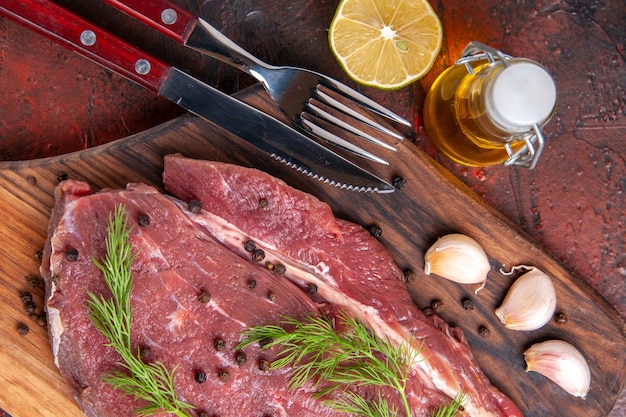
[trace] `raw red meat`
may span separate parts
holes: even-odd
[[[107,191],[89,196],[89,187],[84,183],[66,181],[57,188],[57,204],[51,225],[49,244],[46,249],[42,269],[47,285],[47,308],[51,338],[56,364],[76,391],[77,401],[88,416],[132,416],[135,408],[144,405],[101,382],[102,373],[113,368],[120,358],[91,323],[87,315],[87,293],[109,294],[102,277],[91,259],[101,259],[105,252],[104,241],[109,214],[116,204],[124,204],[133,229],[131,237],[133,247],[140,251],[133,265],[133,348],[149,348],[148,360],[160,360],[171,370],[176,365],[175,382],[181,398],[209,416],[306,416],[323,415],[327,410],[306,391],[288,392],[286,372],[260,370],[262,360],[273,360],[272,352],[262,351],[254,345],[244,350],[246,362],[235,347],[240,340],[239,332],[248,326],[269,323],[284,315],[303,318],[317,311],[315,305],[303,292],[293,290],[293,285],[265,269],[240,258],[200,230],[172,200],[145,185],[130,185],[127,190]],[[194,378],[198,372],[206,373],[206,382],[198,383]],[[210,294],[210,302],[199,302],[199,296],[205,292]]]
[[[169,192],[184,200],[199,200],[204,210],[192,218],[216,236],[230,236],[222,241],[245,257],[238,244],[230,244],[230,240],[252,239],[264,250],[269,261],[287,265],[285,277],[304,289],[314,284],[317,300],[347,309],[381,337],[400,342],[411,342],[417,349],[422,340],[428,347],[422,360],[413,367],[414,376],[409,387],[413,411],[432,409],[441,394],[453,397],[462,389],[468,401],[465,408],[470,416],[521,416],[521,412],[512,401],[491,385],[474,361],[461,329],[451,328],[436,316],[427,316],[414,305],[403,281],[403,275],[383,246],[360,226],[334,218],[330,208],[316,199],[262,172],[216,162],[194,160],[171,154],[165,158],[164,183]],[[227,235],[213,228],[216,216],[231,227]]]
[[[478,416],[521,416],[515,405],[492,386],[474,363],[461,330],[451,328],[435,316],[427,316],[414,306],[402,281],[402,275],[380,243],[361,227],[335,218],[327,205],[261,172],[225,164],[170,156],[165,159],[164,184],[178,199],[160,193],[150,186],[131,184],[124,190],[106,190],[92,195],[87,184],[68,180],[58,186],[42,266],[45,282],[51,342],[57,366],[77,392],[77,400],[88,416],[131,416],[134,409],[144,404],[102,383],[101,374],[113,368],[120,359],[88,319],[87,293],[109,294],[101,274],[91,259],[102,259],[108,216],[116,204],[124,204],[132,227],[132,246],[139,251],[133,266],[133,348],[143,350],[148,361],[159,360],[171,369],[176,365],[175,383],[181,399],[197,407],[193,413],[212,417],[249,416],[337,417],[346,415],[332,410],[313,397],[310,388],[288,390],[289,369],[262,371],[265,361],[274,360],[276,352],[252,346],[245,349],[245,364],[235,348],[245,327],[278,322],[283,314],[301,319],[321,310],[332,315],[340,309],[348,310],[380,335],[398,341],[423,340],[428,347],[425,360],[413,367],[408,391],[414,417],[424,416],[463,389],[468,397],[467,414]],[[401,406],[397,395],[385,389],[384,396],[394,405]],[[253,253],[244,247],[251,240],[262,253]],[[207,375],[206,382],[198,383],[195,377],[201,371]],[[210,301],[200,302],[199,295],[210,293]]]

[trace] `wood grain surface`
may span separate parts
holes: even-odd
[[[528,416],[605,416],[609,413],[625,384],[626,344],[623,322],[615,310],[585,283],[536,246],[506,218],[488,206],[464,184],[408,141],[400,142],[391,167],[372,167],[383,178],[403,177],[405,187],[391,194],[368,194],[348,192],[317,182],[275,162],[222,130],[192,116],[182,116],[142,133],[87,150],[47,159],[0,163],[0,303],[3,309],[0,319],[0,407],[14,417],[82,415],[54,365],[45,327],[39,326],[26,312],[20,296],[23,291],[32,291],[37,307],[36,314],[42,315],[43,290],[31,283],[39,274],[38,254],[44,242],[49,214],[53,204],[53,189],[62,177],[87,181],[96,189],[125,186],[126,182],[145,182],[161,188],[162,156],[176,152],[191,157],[224,161],[262,169],[296,187],[313,194],[330,205],[338,217],[353,221],[367,228],[376,225],[382,229],[381,240],[389,249],[400,267],[414,272],[414,280],[408,284],[417,306],[426,309],[434,299],[446,305],[439,314],[450,323],[464,329],[476,359],[491,381],[514,400]],[[514,278],[498,272],[517,264],[535,265],[553,277],[558,297],[557,310],[568,315],[568,323],[561,326],[553,322],[534,332],[516,332],[505,329],[493,313]],[[448,232],[461,232],[473,237],[485,248],[492,266],[486,288],[475,296],[473,286],[462,286],[423,273],[423,253],[438,237]],[[522,352],[533,343],[552,338],[563,339],[575,345],[586,356],[592,372],[591,392],[585,400],[572,397],[539,374],[526,372]],[[240,93],[246,100],[261,108],[271,109],[260,90],[253,88]],[[466,312],[461,305],[464,298],[472,299],[475,309]],[[490,330],[489,337],[481,337],[478,330],[482,325]],[[30,330],[25,336],[18,332],[19,324],[26,324]]]

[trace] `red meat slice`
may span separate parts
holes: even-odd
[[[194,160],[175,155],[165,157],[164,183],[169,192],[185,201],[198,200],[203,208],[201,212],[191,215],[191,219],[244,258],[251,256],[242,249],[242,241],[252,240],[264,251],[267,262],[286,265],[285,277],[304,289],[315,286],[315,300],[348,310],[380,336],[394,341],[412,343],[417,350],[421,344],[428,347],[421,359],[413,366],[409,389],[411,405],[415,415],[423,415],[441,401],[440,396],[454,397],[461,390],[466,396],[465,411],[472,416],[522,416],[521,412],[512,401],[491,385],[474,361],[462,331],[451,328],[436,316],[427,316],[414,305],[403,282],[402,274],[382,245],[360,226],[336,219],[328,206],[311,196],[292,188],[263,172],[217,162]]]
[[[288,370],[274,371],[262,370],[263,362],[274,360],[273,352],[250,346],[242,352],[235,351],[242,330],[250,326],[276,322],[284,315],[303,318],[317,312],[316,304],[290,283],[263,267],[251,263],[234,254],[197,227],[173,200],[145,185],[130,185],[126,190],[108,191],[91,195],[87,184],[68,180],[57,187],[57,203],[50,226],[49,241],[45,250],[42,268],[47,287],[47,308],[52,346],[56,364],[75,390],[77,401],[88,416],[132,416],[135,408],[145,405],[102,382],[102,373],[113,369],[120,358],[88,319],[87,292],[110,296],[101,274],[91,259],[101,260],[105,252],[104,240],[109,215],[116,205],[124,204],[132,228],[131,241],[138,254],[133,266],[133,349],[143,349],[147,361],[161,361],[171,370],[176,365],[175,384],[182,400],[196,406],[195,416],[205,411],[207,416],[333,416],[341,414],[331,412],[305,390],[288,391]],[[198,383],[195,376],[200,372],[206,373],[206,382]],[[204,293],[210,294],[210,301],[201,302],[198,297]]]
[[[423,343],[427,348],[422,359],[412,367],[407,389],[413,417],[425,416],[463,389],[467,396],[466,413],[475,416],[522,416],[515,405],[490,384],[474,362],[461,330],[452,328],[435,316],[425,316],[412,302],[402,280],[402,275],[385,248],[362,227],[335,218],[327,205],[262,172],[221,163],[192,160],[176,155],[165,158],[164,184],[177,198],[164,195],[147,185],[131,184],[124,190],[105,190],[92,195],[88,184],[69,180],[58,185],[41,270],[46,283],[46,297],[51,341],[56,364],[76,392],[77,401],[89,417],[130,416],[142,403],[102,382],[102,373],[118,367],[119,357],[88,319],[87,293],[109,295],[103,276],[92,261],[104,257],[107,220],[116,205],[124,204],[132,229],[130,238],[137,257],[133,265],[133,349],[141,350],[147,361],[162,361],[170,370],[177,366],[174,380],[180,399],[196,407],[192,414],[224,417],[247,416],[338,417],[346,414],[333,411],[314,396],[310,387],[288,390],[290,369],[264,370],[265,361],[273,361],[277,352],[250,345],[243,353],[234,351],[244,329],[256,325],[278,323],[283,315],[301,319],[322,311],[332,317],[340,310],[349,311],[381,336],[399,342]],[[397,394],[386,388],[381,394],[396,408],[403,409]],[[379,394],[374,390],[361,390],[370,399]],[[195,379],[201,371],[207,377],[201,384]]]

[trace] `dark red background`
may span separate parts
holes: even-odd
[[[393,93],[362,88],[361,91],[414,122],[414,127],[403,132],[542,246],[593,287],[626,318],[625,282],[626,278],[625,224],[626,220],[626,69],[624,53],[626,38],[626,3],[622,0],[590,1],[483,1],[443,0],[431,3],[445,26],[443,48],[432,70],[420,81]],[[170,103],[6,19],[0,17],[0,161],[39,158],[84,149],[136,133],[182,114],[180,109]],[[426,91],[437,75],[457,58],[470,40],[479,40],[514,56],[539,60],[554,76],[558,92],[558,107],[553,119],[544,130],[548,142],[537,168],[531,171],[504,167],[468,168],[457,165],[434,152],[423,132],[420,115]],[[216,2],[174,0],[179,5],[202,16],[246,48],[270,63],[303,66],[325,73],[354,86],[339,67],[328,48],[327,31],[338,1],[237,0]],[[251,78],[208,58],[203,58],[94,0],[58,0],[62,4],[213,85],[231,93],[254,83]],[[624,404],[613,412],[614,416],[625,415]]]

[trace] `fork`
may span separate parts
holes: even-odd
[[[235,43],[203,19],[165,0],[104,0],[104,2],[148,25],[184,45],[240,69],[258,80],[281,111],[300,129],[365,158],[388,165],[387,161],[344,139],[331,131],[348,132],[394,152],[395,147],[364,130],[363,126],[369,126],[372,130],[401,141],[403,136],[351,107],[337,98],[345,98],[348,103],[355,103],[358,107],[377,114],[402,125],[411,126],[409,122],[379,104],[342,83],[322,74],[305,69],[287,66],[276,66],[265,63]],[[336,112],[345,117],[338,117]]]

